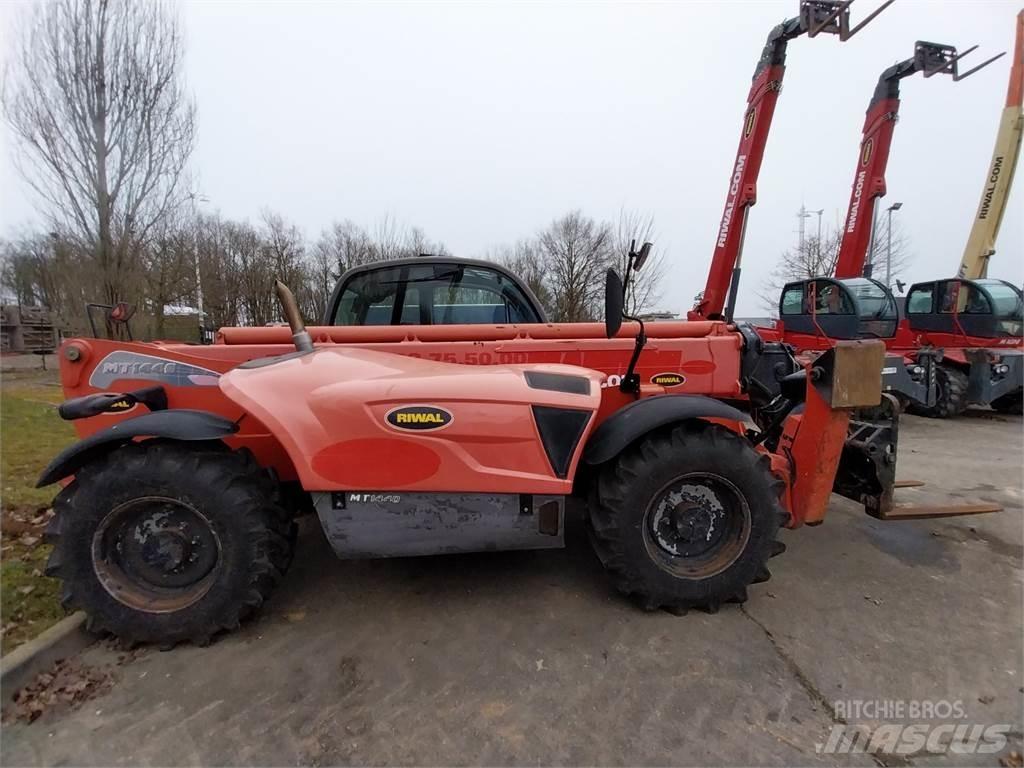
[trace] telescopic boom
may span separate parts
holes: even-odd
[[[900,104],[900,81],[921,71],[926,78],[938,74],[949,74],[954,81],[962,80],[1004,55],[1000,53],[966,72],[959,73],[958,62],[978,47],[973,46],[960,54],[954,46],[918,41],[913,56],[886,69],[881,75],[867,110],[850,199],[835,271],[835,278],[844,279],[871,275],[870,253],[876,200],[886,194],[885,174]]]
[[[769,35],[755,70],[747,101],[739,145],[732,168],[725,207],[720,223],[705,289],[688,316],[690,320],[732,318],[740,275],[742,251],[748,211],[756,201],[756,185],[777,99],[781,90],[785,67],[786,50],[789,41],[804,34],[812,38],[822,33],[838,35],[841,41],[848,40],[894,1],[886,0],[858,25],[850,27],[849,8],[853,1],[802,0],[799,15],[776,26]]]
[[[959,277],[973,279],[987,277],[990,257],[995,253],[995,245],[1006,208],[1024,133],[1024,111],[1021,106],[1024,101],[1024,9],[1016,16],[1016,37],[1013,61],[1011,67],[1006,104],[1001,117],[992,158],[988,167],[980,201],[959,270]]]

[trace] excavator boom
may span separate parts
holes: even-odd
[[[987,277],[989,261],[995,250],[995,245],[1006,208],[1024,134],[1024,111],[1021,106],[1024,101],[1024,9],[1017,16],[1014,56],[1011,68],[1006,103],[1000,119],[994,150],[987,172],[979,204],[958,273],[960,278],[975,279]]]

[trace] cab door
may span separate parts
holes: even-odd
[[[835,339],[858,339],[858,319],[853,298],[842,284],[829,278],[816,278],[785,285],[780,302],[780,316],[787,332],[821,335]]]

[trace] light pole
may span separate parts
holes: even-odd
[[[824,209],[820,209],[816,211],[811,211],[817,215],[817,239],[816,244],[817,269],[821,270],[821,254],[822,250],[821,235],[821,219]]]
[[[886,286],[888,289],[891,285],[892,239],[892,215],[894,211],[898,211],[902,206],[902,202],[895,202],[887,208],[888,217],[887,228],[887,252],[886,275]]]
[[[798,231],[799,235],[798,242],[798,251],[803,259],[805,236],[805,220],[811,216],[810,212],[808,212],[803,204],[802,204],[797,216],[799,220],[799,227]]]
[[[194,192],[189,195],[194,228],[195,228],[193,245],[194,249],[194,264],[196,288],[197,318],[201,343],[206,343],[205,336],[206,330],[201,279],[199,247],[199,204],[210,202],[207,197],[198,192]]]

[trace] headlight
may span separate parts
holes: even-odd
[[[924,375],[924,366],[916,365],[910,368],[910,374],[912,378],[918,378]]]
[[[1009,366],[1006,364],[998,364],[993,367],[994,373],[998,375],[1006,375],[1009,371]]]

